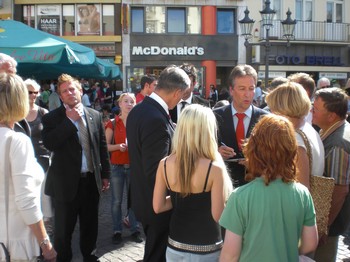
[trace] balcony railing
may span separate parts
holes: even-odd
[[[294,34],[295,36],[295,40],[304,41],[316,41],[339,42],[350,42],[350,24],[346,23],[335,23],[321,22],[301,21],[297,21]],[[279,20],[273,20],[273,26],[270,30],[270,39],[274,39],[283,40],[283,33],[282,26]],[[260,38],[264,39],[266,35],[266,31],[262,27],[260,20]]]

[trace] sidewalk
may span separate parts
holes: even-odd
[[[124,242],[120,245],[114,245],[112,242],[112,221],[110,207],[111,195],[110,190],[103,194],[100,201],[99,224],[99,232],[97,244],[97,255],[100,259],[101,262],[132,262],[140,260],[143,258],[144,242],[140,243],[131,242],[133,241],[128,237],[130,233],[126,230],[123,234]],[[350,229],[347,233],[346,237],[341,236],[339,242],[337,262],[350,262]],[[73,254],[73,262],[82,262],[82,257],[79,249],[78,240],[79,228],[77,227],[72,238]]]

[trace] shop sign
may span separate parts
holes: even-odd
[[[195,56],[199,55],[200,56],[204,55],[204,48],[202,47],[195,46],[187,47],[189,46],[179,47],[167,47],[151,46],[147,47],[139,46],[134,46],[132,50],[132,55],[136,56],[139,55],[143,55],[147,56],[151,55],[155,56],[159,55],[168,56]]]
[[[82,43],[82,45],[86,46],[94,50],[95,54],[98,56],[115,56],[116,53],[115,46],[114,44],[88,44]]]
[[[340,57],[326,56],[305,56],[304,64],[308,65],[321,66],[342,66],[343,64]],[[301,58],[298,56],[278,55],[280,56],[276,56],[275,60],[277,64],[282,65],[299,65],[301,62]]]
[[[320,72],[319,75],[321,77],[325,77],[329,79],[347,79],[347,73],[326,72]]]

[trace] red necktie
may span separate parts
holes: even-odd
[[[236,129],[236,137],[238,146],[241,151],[242,145],[242,141],[243,141],[245,137],[244,126],[244,122],[243,122],[245,115],[244,113],[236,113],[236,115],[238,119],[238,121]]]

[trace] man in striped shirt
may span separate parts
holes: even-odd
[[[326,261],[335,261],[336,257],[339,235],[343,234],[350,223],[350,212],[349,208],[350,202],[349,188],[350,180],[350,124],[346,121],[348,97],[342,89],[338,88],[328,88],[318,90],[315,95],[315,99],[313,109],[313,123],[321,128],[320,135],[324,145],[325,151],[325,167],[324,176],[335,178],[335,186],[332,201],[329,219],[329,234],[327,239],[321,237],[319,246],[316,251],[315,260],[319,262]]]

